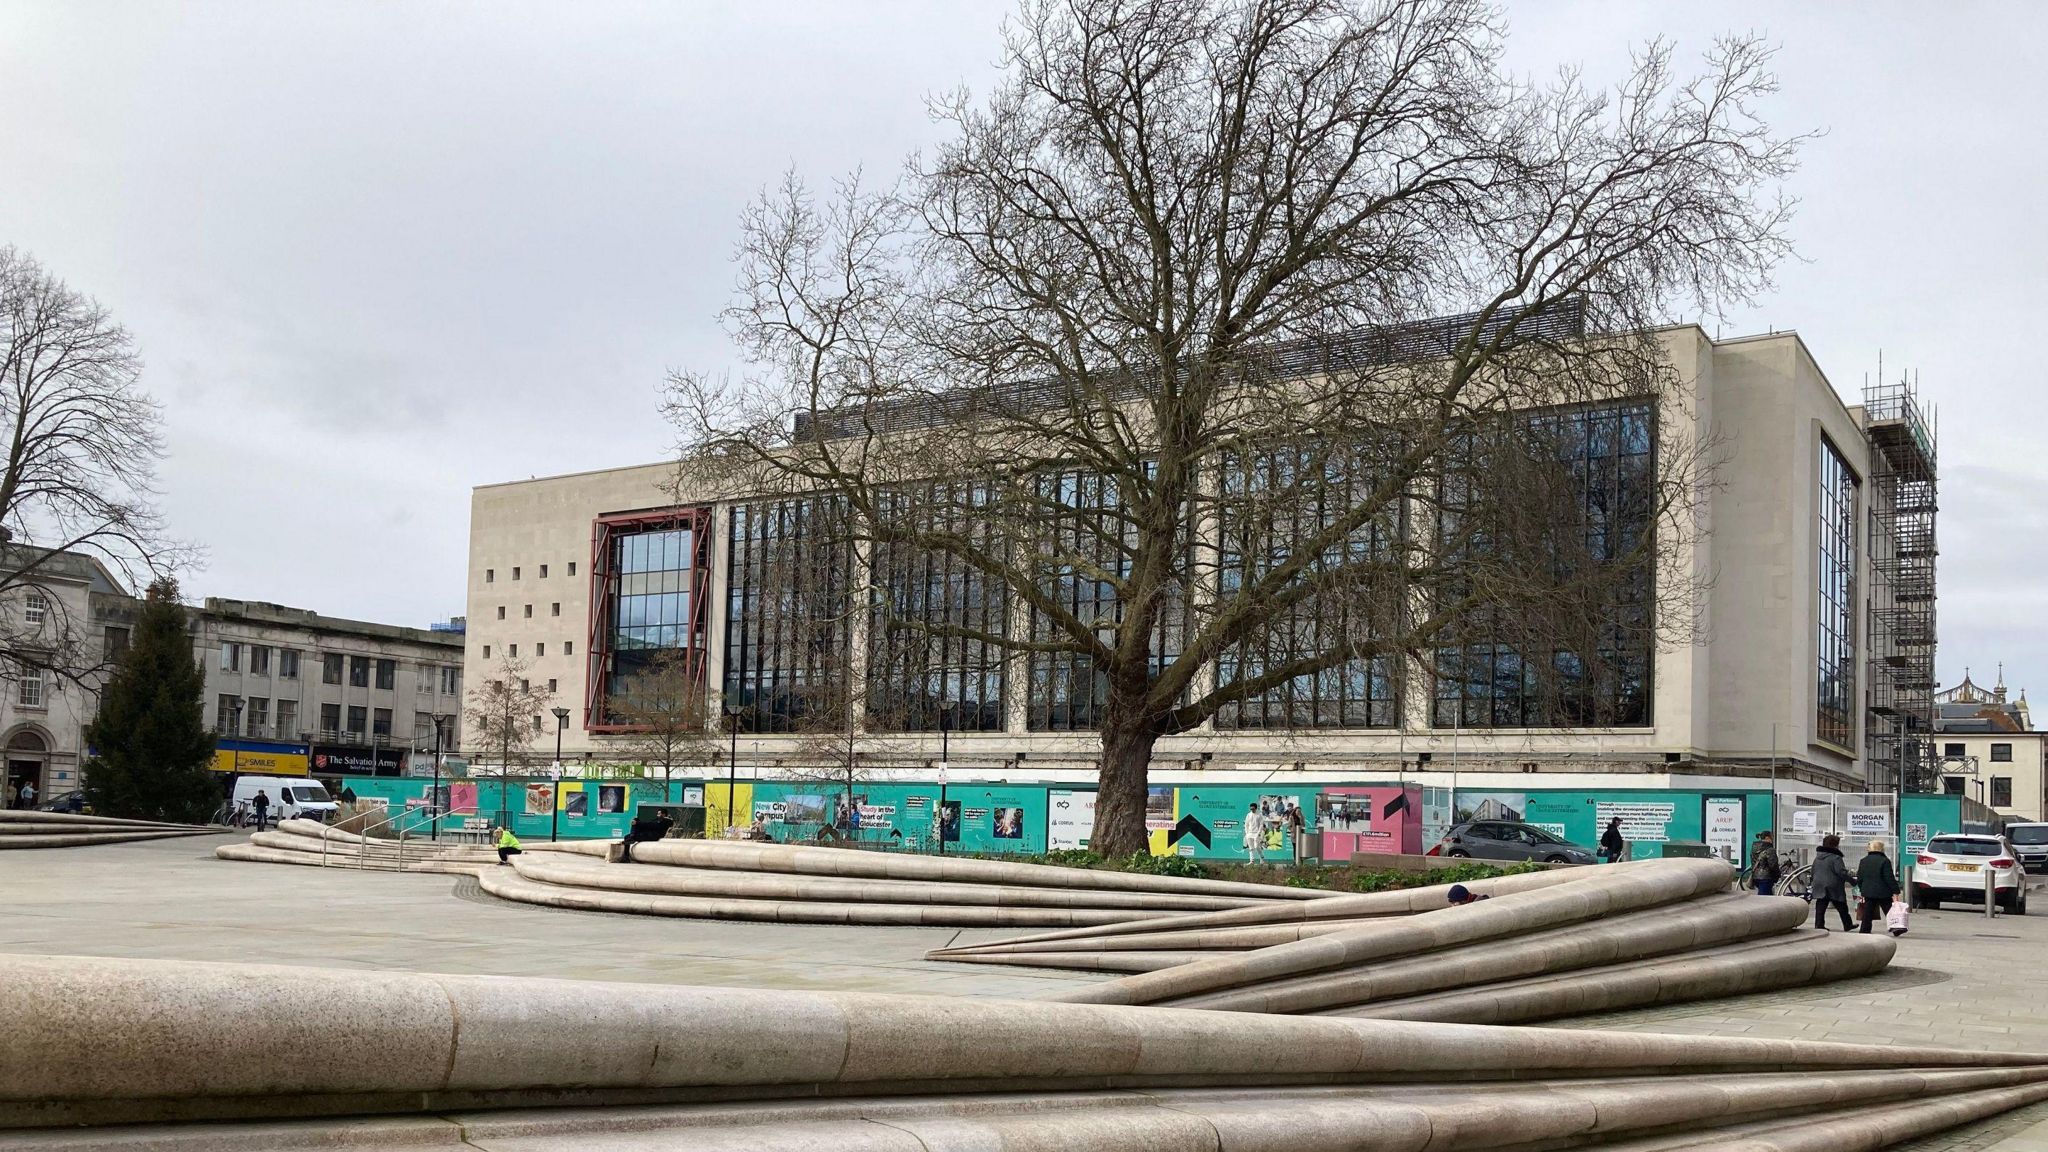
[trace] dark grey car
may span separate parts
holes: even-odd
[[[1442,855],[1494,860],[1589,864],[1596,860],[1594,852],[1563,839],[1544,829],[1524,823],[1504,821],[1473,821],[1453,826],[1442,844]]]

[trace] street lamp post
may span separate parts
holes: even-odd
[[[934,814],[934,824],[938,831],[937,851],[941,856],[946,853],[945,819],[949,765],[949,740],[952,716],[956,706],[951,700],[940,704],[939,713],[942,748],[938,771],[939,792],[937,809]]]
[[[561,772],[561,747],[563,735],[570,712],[568,708],[557,706],[552,711],[558,722],[555,754],[552,771],[553,783],[552,788],[551,841],[558,840],[560,802],[559,787]]]
[[[443,761],[443,742],[444,726],[449,717],[445,714],[436,714],[432,716],[435,732],[435,745],[433,767],[433,790],[430,796],[430,806],[432,813],[430,828],[430,839],[438,840],[439,824],[445,816],[441,802],[441,777]]]
[[[241,729],[240,719],[245,704],[238,696],[232,706],[232,718],[231,736],[235,741],[233,752],[233,765],[234,775],[239,775],[239,736]]]
[[[740,708],[729,704],[722,706],[721,710],[727,722],[730,739],[729,778],[727,804],[728,821],[727,825],[728,831],[736,826],[737,793],[736,788],[737,764],[737,739],[739,731]]]

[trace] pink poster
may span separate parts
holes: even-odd
[[[477,809],[478,793],[477,784],[473,781],[453,781],[449,786],[449,810],[454,813],[475,813]]]
[[[1322,859],[1333,862],[1348,860],[1354,853],[1421,854],[1423,793],[1420,785],[1327,787],[1317,797],[1316,826],[1322,835]]]

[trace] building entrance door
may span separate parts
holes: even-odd
[[[45,800],[42,762],[11,759],[7,760],[7,777],[4,800],[4,806],[10,808],[31,808]],[[24,802],[21,791],[25,785],[33,788],[32,799]]]

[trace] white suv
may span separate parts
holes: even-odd
[[[1935,836],[1917,856],[1911,879],[1910,901],[1916,908],[1938,909],[1944,899],[1982,904],[1986,876],[1989,872],[1999,905],[2014,914],[2026,914],[2026,874],[2012,845],[1998,835],[1960,833]]]

